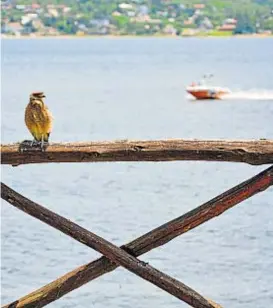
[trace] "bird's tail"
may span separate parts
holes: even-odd
[[[48,133],[44,135],[44,141],[46,142],[50,141],[49,140],[50,133]]]

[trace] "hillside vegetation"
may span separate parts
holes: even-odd
[[[154,35],[158,34],[175,35],[185,34],[193,35],[208,34],[223,35],[266,32],[273,33],[273,0],[241,0],[237,1],[225,0],[190,1],[182,0],[130,0],[126,1],[114,0],[42,0],[19,0],[2,2],[2,32],[10,34],[24,34],[39,33],[43,35],[72,34],[82,35],[89,34],[95,34],[104,35],[108,34],[121,35]]]

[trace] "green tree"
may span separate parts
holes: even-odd
[[[71,19],[60,19],[62,20],[58,20],[56,24],[56,28],[61,32],[67,34],[75,34],[77,30],[77,26],[76,28],[74,21]]]
[[[256,32],[256,21],[254,16],[249,13],[250,12],[244,11],[246,12],[240,12],[236,15],[237,23],[236,27],[234,31],[235,34],[239,34],[252,33]]]
[[[123,28],[126,27],[127,24],[129,24],[129,18],[126,16],[120,15],[122,16],[113,16],[113,20],[115,25],[119,28]]]

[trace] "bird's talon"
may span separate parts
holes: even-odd
[[[41,142],[41,146],[42,152],[45,152],[47,147],[48,147],[49,143],[47,142],[43,142],[42,144]]]

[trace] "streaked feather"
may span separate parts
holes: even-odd
[[[50,112],[47,107],[44,103],[42,99],[44,96],[42,92],[34,93],[30,96],[30,101],[26,108],[25,113],[25,122],[27,127],[33,136],[36,141],[42,141],[42,139],[47,142],[49,137],[52,130],[52,123],[53,118]]]

